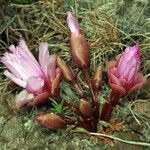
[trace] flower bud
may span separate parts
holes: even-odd
[[[71,83],[75,83],[77,79],[75,74],[70,65],[63,60],[59,57],[57,57],[57,64],[58,66],[61,70],[64,78],[67,82]]]
[[[136,45],[132,47],[127,47],[121,56],[119,55],[118,59],[115,61],[111,61],[107,63],[107,72],[109,80],[110,85],[112,89],[112,92],[116,94],[123,95],[127,93],[130,93],[135,90],[142,87],[145,83],[146,82],[146,78],[139,72],[140,62],[140,54],[139,47],[140,46]]]
[[[76,90],[82,98],[83,96],[84,98],[84,95],[81,88],[77,82],[77,78],[74,72],[69,64],[61,59],[60,57],[57,57],[57,64],[58,66],[62,71],[63,76],[65,80],[69,83],[73,84],[74,85]]]
[[[59,116],[52,112],[50,113],[41,112],[40,114],[36,115],[36,117],[35,117],[38,122],[39,120],[40,124],[41,124],[47,128],[54,129],[61,129],[65,127],[66,126],[66,122]]]
[[[91,82],[92,82],[93,90],[95,91],[99,91],[102,85],[102,69],[101,64],[96,70],[94,74],[93,78]]]
[[[84,100],[83,98],[79,100],[79,102],[78,107],[80,112],[84,117],[88,118],[92,116],[91,108],[91,104],[85,99]]]
[[[67,15],[67,21],[69,28],[71,32],[70,37],[70,44],[71,54],[75,63],[79,69],[83,70],[87,68],[89,68],[90,59],[90,55],[88,49],[87,43],[85,38],[81,33],[79,29],[78,24],[75,18],[71,12],[68,12]]]

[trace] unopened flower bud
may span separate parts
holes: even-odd
[[[40,124],[41,124],[47,128],[54,129],[61,129],[65,127],[66,126],[66,122],[59,116],[52,112],[50,113],[41,112],[40,114],[39,114],[35,117],[38,122],[39,120]]]
[[[59,57],[57,57],[57,64],[58,66],[61,70],[64,78],[67,82],[71,83],[75,83],[77,79],[75,74],[70,65]]]
[[[99,66],[98,67],[95,72],[93,78],[91,82],[92,82],[93,90],[95,91],[99,91],[102,85],[102,69],[101,65]]]
[[[63,76],[64,79],[69,83],[73,84],[74,85],[76,90],[82,98],[83,96],[84,98],[84,95],[81,88],[77,82],[77,78],[75,74],[70,65],[59,57],[57,57],[57,64],[60,69],[61,69]]]
[[[92,116],[91,108],[91,104],[85,99],[81,98],[83,99],[80,99],[78,106],[80,112],[83,116],[88,118]]]
[[[75,18],[71,12],[68,12],[67,15],[67,21],[69,28],[71,32],[70,37],[70,44],[71,54],[75,63],[79,69],[83,70],[87,68],[89,68],[90,56],[86,40],[84,36],[80,31],[79,28],[78,24]]]

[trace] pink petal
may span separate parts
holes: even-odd
[[[44,77],[44,75],[40,67],[39,67],[35,64],[31,62],[31,61],[24,58],[22,58],[19,60],[19,64],[18,64],[23,72],[28,76],[28,78],[23,80],[26,80],[30,77],[36,76],[39,77]]]
[[[24,71],[27,74],[31,77],[31,76],[35,76],[37,75],[42,76],[43,74],[40,68],[40,66],[30,51],[27,46],[25,41],[22,39],[21,39],[18,46],[16,47],[16,51],[13,53],[15,57],[16,57],[19,62],[20,60],[20,67],[21,65],[24,69],[25,67]]]
[[[46,43],[40,43],[39,50],[39,62],[43,70],[43,71],[46,75],[47,77],[48,73],[47,75],[48,71],[47,73],[48,69],[49,55],[48,47],[48,43],[44,42]]]
[[[21,79],[21,76],[20,75],[14,67],[13,63],[10,61],[8,61],[7,57],[1,57],[0,59],[0,63],[1,61],[4,65],[5,63],[5,66],[9,69],[11,73],[15,75],[16,77]],[[6,53],[5,52],[5,54],[6,54]]]
[[[7,71],[4,71],[5,76],[7,76],[9,78],[18,85],[24,88],[26,88],[27,84],[26,82],[14,76],[13,74],[6,70]]]
[[[134,68],[132,67],[136,68],[136,60],[134,59],[129,60],[126,64],[126,67],[122,69],[120,70],[122,70],[122,74],[119,76],[124,78],[127,79],[128,79],[128,76],[130,72],[131,68]]]
[[[125,62],[123,58],[124,52],[121,58],[120,56],[119,62],[118,60],[117,73],[120,78],[122,74],[123,74],[126,67],[126,60]]]
[[[119,61],[117,68],[117,73],[119,77],[123,77],[127,79],[128,78],[128,74],[130,70],[134,65],[136,69],[136,73],[138,71],[140,62],[140,54],[138,45],[135,46],[131,47],[127,47],[124,52]],[[133,78],[130,75],[131,79]]]
[[[17,77],[26,81],[29,77],[27,73],[26,75],[26,71],[22,71],[25,69],[20,65],[20,60],[16,57],[17,56],[9,53],[5,53],[3,59],[2,57],[2,61],[10,71],[12,71],[13,74]]]
[[[27,83],[27,87],[26,88],[29,93],[39,94],[39,93],[43,92],[44,82],[45,81],[41,78],[35,77],[28,79]]]
[[[48,76],[50,81],[52,81],[56,76],[56,60],[57,56],[55,55],[50,55],[49,59],[48,70]]]
[[[18,53],[14,54],[14,58],[15,56],[17,61],[18,60],[20,67],[22,67],[22,70],[27,74],[28,74],[29,77],[34,76],[38,76],[36,75],[41,76],[43,75],[43,73],[37,61],[36,60],[34,61],[25,53],[24,52],[21,48],[20,50],[20,47],[16,47],[17,52]]]
[[[68,11],[67,14],[67,23],[71,32],[78,33],[80,32],[77,20],[75,18],[72,13],[73,12]]]
[[[26,40],[20,39],[18,47],[21,49],[21,52],[22,50],[25,55],[25,56],[29,56],[27,57],[32,60],[32,61],[38,65],[38,63],[28,48],[25,41]]]
[[[127,78],[126,76],[127,82],[129,82],[131,81],[132,82],[135,78],[137,71],[136,66],[133,66],[129,71],[127,74]]]
[[[16,50],[15,46],[14,45],[10,45],[8,49],[12,52],[15,52]]]
[[[40,94],[36,96],[30,93],[29,93],[25,90],[22,91],[18,94],[16,95],[15,100],[14,109],[18,109],[26,105],[29,106],[37,105],[40,104],[44,103],[48,100],[49,94],[50,93],[46,92]]]
[[[35,96],[33,94],[29,93],[25,90],[22,91],[18,94],[16,95],[15,100],[14,109],[18,109],[22,107],[27,104],[34,99]]]
[[[12,53],[7,53],[7,52],[3,55],[5,56],[1,58],[1,62],[3,62],[12,73],[17,77],[24,80],[25,81],[29,80],[27,79],[33,76],[38,76],[42,77],[43,75],[43,73],[39,66],[35,65],[37,64],[33,62],[30,58],[29,56],[22,52],[24,51],[22,50],[18,47],[16,47],[16,49],[15,53],[11,54]]]

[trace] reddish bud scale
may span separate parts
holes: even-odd
[[[87,43],[84,36],[80,33],[77,33],[71,32],[70,41],[71,54],[75,63],[80,70],[85,70],[83,69],[89,68],[90,60],[90,55],[88,49]]]

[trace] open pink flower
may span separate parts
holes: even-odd
[[[33,105],[42,103],[46,101],[49,95],[54,95],[58,87],[60,80],[61,72],[59,68],[56,68],[56,55],[49,55],[48,47],[48,43],[41,43],[39,47],[39,64],[36,60],[28,48],[24,40],[22,39],[21,39],[18,46],[11,45],[8,49],[12,52],[10,53],[6,52],[3,57],[0,58],[0,61],[4,64],[5,64],[8,69],[8,70],[4,71],[4,74],[14,82],[20,86],[25,89],[25,90],[20,93],[16,96],[15,107],[18,108],[22,107],[24,105]]]
[[[129,93],[137,89],[142,87],[145,83],[146,82],[146,78],[139,72],[140,62],[140,55],[139,46],[137,45],[134,46],[126,48],[122,55],[118,55],[116,59],[116,61],[111,61],[107,63],[107,70],[109,81],[111,87],[113,92],[119,94],[119,95],[123,95],[127,93]]]

